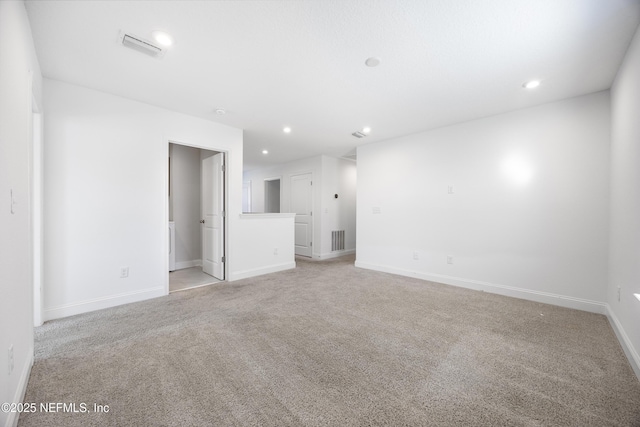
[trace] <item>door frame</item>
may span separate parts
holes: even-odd
[[[265,178],[263,180],[263,191],[264,199],[263,208],[263,212],[267,213],[266,209],[267,209],[268,192],[267,190],[268,186],[267,182],[279,181],[279,209],[279,213],[283,212],[283,205],[282,201],[283,185],[282,175],[276,176]]]
[[[163,188],[165,212],[163,225],[158,229],[162,233],[164,244],[164,252],[165,256],[163,265],[165,281],[164,290],[164,295],[169,295],[169,237],[167,231],[167,225],[169,221],[169,166],[170,144],[180,145],[224,154],[226,168],[223,181],[223,190],[224,194],[223,198],[225,209],[225,217],[223,221],[224,237],[223,245],[225,258],[224,269],[224,282],[228,281],[230,260],[229,253],[229,242],[230,238],[229,229],[229,218],[228,214],[229,208],[229,181],[228,176],[229,152],[227,150],[183,142],[183,141],[171,138],[163,138],[163,142],[165,146],[165,157],[162,162],[164,171]]]
[[[44,184],[43,175],[44,171],[43,142],[44,136],[42,111],[32,93],[32,106],[30,130],[31,143],[29,149],[29,171],[30,225],[30,256],[33,303],[33,318],[34,326],[41,326],[44,322],[44,291],[43,286],[44,262],[43,237],[44,233],[43,222],[43,210]]]

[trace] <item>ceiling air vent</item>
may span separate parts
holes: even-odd
[[[367,135],[359,131],[355,131],[357,132],[352,133],[352,136],[359,138],[362,138],[366,136]]]
[[[120,37],[122,45],[146,54],[157,58],[161,58],[165,53],[164,49],[156,45],[149,41],[135,35],[122,33]]]

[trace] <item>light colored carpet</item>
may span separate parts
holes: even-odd
[[[36,358],[24,402],[65,402],[109,405],[109,413],[37,413],[21,415],[19,426],[375,426],[640,426],[640,385],[604,316],[355,268],[351,257],[322,262],[298,260],[298,269],[230,283],[221,283],[142,302],[49,322],[36,330]]]

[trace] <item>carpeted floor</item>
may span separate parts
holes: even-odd
[[[640,386],[605,316],[355,268],[351,257],[322,262],[299,261],[297,269],[230,283],[221,283],[148,301],[49,322],[36,330],[36,359],[24,402],[75,403],[78,413],[39,412],[21,415],[19,426],[543,426],[640,426]],[[108,405],[109,413],[95,413],[93,404]],[[88,413],[80,413],[85,403]]]

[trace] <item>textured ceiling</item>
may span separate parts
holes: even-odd
[[[244,129],[246,169],[322,154],[341,156],[351,154],[356,146],[446,125],[609,88],[640,19],[640,0],[431,0],[239,1],[39,1],[25,1],[43,75]],[[151,39],[152,30],[168,31],[176,41],[161,60],[122,47],[117,41],[120,30]],[[534,78],[544,80],[536,91],[523,90],[521,83]],[[368,125],[373,129],[368,137],[358,140],[350,134]],[[377,68],[366,67],[364,61],[374,55],[383,61]],[[216,106],[228,110],[225,116],[215,115]],[[282,132],[284,125],[292,128],[290,135]],[[268,157],[260,153],[268,148]]]

